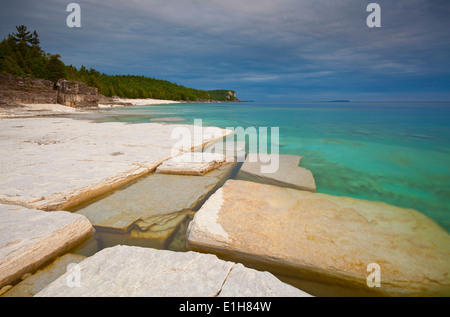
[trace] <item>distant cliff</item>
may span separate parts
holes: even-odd
[[[236,92],[231,90],[211,90],[207,91],[211,97],[212,100],[217,101],[235,102],[239,102],[242,101],[238,99],[236,95]]]

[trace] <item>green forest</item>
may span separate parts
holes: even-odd
[[[143,76],[127,75],[107,75],[92,68],[88,69],[83,65],[78,69],[72,65],[64,65],[59,54],[49,54],[41,49],[39,37],[36,31],[31,32],[25,25],[16,26],[16,31],[0,42],[0,73],[10,74],[15,76],[36,78],[49,80],[55,83],[60,79],[64,79],[84,82],[88,86],[98,88],[98,92],[108,97],[117,96],[124,98],[149,98],[186,101],[204,101],[208,100],[225,101],[237,101],[237,98],[228,96],[229,90],[218,90],[208,91],[189,88],[167,81]]]

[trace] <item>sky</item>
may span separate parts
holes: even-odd
[[[81,27],[67,27],[66,20],[69,14],[66,9],[71,0],[0,0],[0,40],[15,31],[15,25],[24,24],[39,34],[42,48],[48,53],[61,54],[63,63],[92,68],[107,74],[123,74],[142,75],[171,81],[189,87],[201,89],[235,89],[239,99],[261,101],[321,101],[347,99],[354,101],[450,101],[450,0],[378,0],[381,10],[381,28],[368,28],[366,21],[369,14],[366,9],[371,1],[359,0],[100,0],[76,0],[81,9]]]

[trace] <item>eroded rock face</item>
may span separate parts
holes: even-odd
[[[29,209],[18,206],[0,204],[0,288],[17,280],[25,274],[33,271],[46,262],[55,257],[89,236],[93,230],[91,223],[83,216],[73,214],[63,211],[47,212]]]
[[[56,84],[56,88],[52,81],[40,79],[18,77],[10,75],[0,74],[0,100],[7,102],[12,102],[30,104],[54,104],[59,103],[63,105],[74,107],[97,107],[98,103],[109,101],[109,99],[99,93],[97,88],[85,86],[84,82],[64,80],[59,80]]]
[[[187,231],[187,245],[192,250],[215,253],[229,259],[262,269],[269,270],[288,279],[294,284],[315,295],[450,295],[450,237],[448,233],[426,216],[414,210],[401,208],[382,203],[327,195],[243,181],[228,180],[223,187],[214,193],[196,214]],[[376,262],[381,268],[381,287],[368,288],[367,283],[367,266]]]
[[[58,93],[57,102],[64,105],[68,106],[77,107],[96,107],[100,101],[105,101],[107,98],[102,95],[98,94],[98,89],[94,87],[90,87],[86,86],[83,82],[75,81],[63,80],[59,80],[56,85],[59,89]]]
[[[29,78],[16,77],[11,75],[0,74],[0,100],[1,100],[19,103],[57,103],[58,90],[53,89],[53,83],[48,80]]]
[[[86,200],[123,185],[156,169],[159,164],[175,155],[198,148],[214,140],[221,139],[231,131],[216,128],[208,128],[208,133],[204,131],[198,135],[192,132],[195,127],[188,125],[167,125],[154,123],[138,124],[129,124],[114,122],[98,124],[87,121],[64,118],[46,118],[12,119],[2,120],[2,128],[0,132],[0,175],[0,202],[22,205],[31,208],[50,210],[65,210]],[[178,127],[193,134],[192,140],[179,140],[172,137],[172,131]]]
[[[147,248],[124,246],[116,246],[101,251],[83,261],[79,265],[80,287],[71,287],[67,284],[67,280],[74,272],[70,270],[37,294],[36,297],[68,296],[72,297],[85,296],[110,296],[133,297],[153,296],[164,297],[202,297],[221,296],[223,291],[223,296],[309,296],[309,295],[289,285],[283,283],[267,272],[260,272],[246,268],[239,264],[219,260],[215,255],[190,252],[177,252]]]
[[[260,161],[254,162],[251,161],[251,155],[248,155],[237,176],[238,179],[291,188],[316,192],[316,186],[314,178],[311,172],[307,169],[299,166],[302,157],[295,155],[278,155],[279,161],[279,167],[274,173],[263,173],[260,167],[268,164]]]

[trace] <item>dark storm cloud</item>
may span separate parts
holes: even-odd
[[[61,54],[64,62],[78,66],[85,65],[107,73],[140,74],[172,80],[185,85],[203,89],[224,88],[236,89],[242,98],[252,99],[271,98],[300,99],[343,98],[382,99],[388,90],[390,98],[432,98],[445,96],[449,100],[450,52],[450,6],[447,0],[418,0],[378,1],[382,9],[382,28],[371,29],[366,26],[366,6],[372,1],[352,0],[232,0],[76,1],[81,7],[82,28],[68,28],[65,23],[68,14],[65,10],[69,1],[46,0],[36,1],[2,1],[0,17],[1,37],[15,30],[14,25],[25,24],[40,34],[43,48],[49,52]]]

